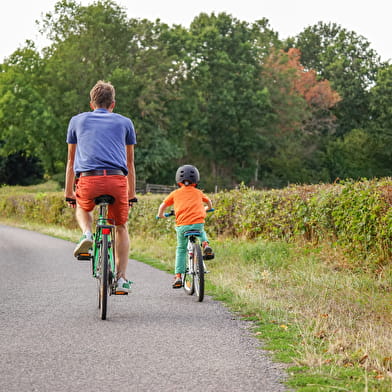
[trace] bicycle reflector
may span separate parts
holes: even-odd
[[[108,228],[103,228],[102,230],[102,234],[107,235],[111,234],[110,233],[110,229]]]

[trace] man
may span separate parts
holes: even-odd
[[[84,112],[75,116],[70,120],[67,133],[68,153],[65,188],[65,197],[70,206],[74,206],[76,201],[76,219],[83,233],[82,237],[74,251],[75,258],[82,253],[87,253],[93,244],[92,230],[93,220],[94,198],[104,194],[110,194],[115,198],[115,202],[109,206],[109,218],[114,220],[116,231],[115,253],[116,257],[117,281],[117,292],[129,292],[131,288],[131,282],[126,278],[129,250],[129,237],[127,226],[129,207],[136,201],[135,188],[134,147],[136,143],[136,137],[133,122],[128,118],[112,112],[115,106],[115,90],[112,84],[99,80],[90,92],[90,106],[93,112]]]

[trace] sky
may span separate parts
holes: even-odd
[[[385,61],[392,60],[392,5],[389,0],[248,0],[198,0],[194,1],[184,0],[117,0],[116,3],[124,8],[129,18],[143,18],[153,21],[159,19],[168,25],[179,24],[187,28],[194,18],[203,12],[207,14],[225,12],[240,20],[251,23],[264,17],[268,19],[271,28],[278,33],[281,40],[291,36],[295,36],[306,28],[321,21],[326,23],[331,22],[336,23],[342,27],[366,38],[370,43],[372,48],[381,56],[381,60]],[[24,45],[26,39],[33,40],[39,48],[47,44],[44,39],[39,33],[35,20],[41,20],[44,13],[53,11],[56,0],[2,0],[0,15],[0,64],[19,47]],[[77,0],[78,4],[85,5],[93,4],[93,0]]]

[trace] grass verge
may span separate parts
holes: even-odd
[[[225,303],[235,312],[255,323],[254,334],[264,342],[263,348],[270,350],[274,360],[287,363],[289,375],[288,385],[297,391],[369,391],[390,392],[392,388],[392,335],[390,326],[392,319],[392,269],[385,268],[376,275],[369,272],[350,269],[337,252],[325,251],[326,247],[303,247],[282,242],[247,241],[226,239],[213,241],[216,259],[209,262],[208,269],[212,272],[208,276],[208,294]],[[174,235],[157,240],[135,237],[132,242],[133,257],[172,272],[175,247]]]

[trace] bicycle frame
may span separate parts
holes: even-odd
[[[96,229],[94,235],[92,258],[92,273],[95,278],[100,278],[100,268],[99,264],[100,260],[100,253],[103,243],[106,242],[108,246],[107,247],[109,268],[113,275],[115,272],[115,263],[114,248],[115,234],[114,225],[110,224],[109,220],[107,217],[107,210],[109,202],[104,202],[99,204],[99,214],[96,225]],[[110,282],[114,282],[115,276],[111,276],[113,277],[109,277]],[[112,294],[114,287],[112,287],[109,294]]]
[[[187,260],[188,265],[187,266],[189,273],[194,273],[194,266],[190,261],[193,256],[194,258],[194,251],[193,244],[199,243],[197,244],[201,245],[199,240],[200,234],[197,230],[192,233],[187,233],[184,235],[188,238],[187,245],[187,251],[189,256]]]

